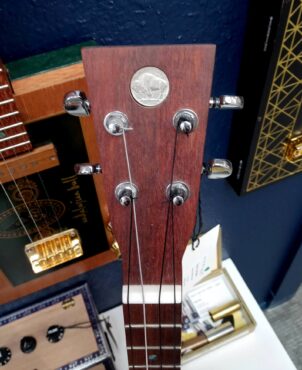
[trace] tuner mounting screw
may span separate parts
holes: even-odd
[[[231,176],[232,172],[232,164],[229,160],[223,159],[214,159],[208,162],[208,164],[204,164],[203,167],[202,174],[204,174],[210,179],[222,179]]]
[[[102,169],[100,165],[101,164],[92,164],[86,163],[82,163],[80,164],[75,164],[74,169],[75,173],[78,175],[87,175],[98,174],[102,173]]]
[[[168,201],[172,201],[173,205],[178,206],[180,206],[184,204],[184,203],[188,198],[190,194],[189,188],[185,183],[180,181],[176,181],[171,184],[169,184],[166,190],[166,194]]]
[[[189,134],[197,127],[198,123],[198,118],[195,112],[189,109],[184,109],[180,110],[174,115],[173,120],[173,126],[182,133]]]
[[[133,184],[129,182],[125,182],[118,185],[115,190],[115,194],[116,198],[122,206],[126,207],[130,205],[132,201],[132,200],[137,198],[138,189],[137,189],[136,185]]]
[[[67,113],[71,115],[79,117],[88,116],[90,115],[90,104],[84,92],[77,90],[69,92],[65,95],[64,100],[64,108]]]
[[[222,110],[231,109],[243,109],[244,105],[244,98],[240,96],[223,95],[219,97],[211,97],[209,103],[209,108],[224,109]]]
[[[117,111],[113,111],[115,112],[111,112],[106,115],[103,123],[105,128],[107,132],[111,134],[111,135],[118,136],[122,135],[124,131],[125,130],[129,129],[129,122],[127,117],[124,113]]]

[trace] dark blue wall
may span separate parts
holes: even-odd
[[[19,0],[0,0],[0,56],[7,62],[84,41],[94,39],[102,45],[200,43],[213,43],[217,45],[217,55],[213,91],[214,95],[225,93],[235,93],[239,70],[248,5],[248,0],[226,0],[222,1],[206,0],[147,0],[101,0]],[[225,251],[233,258],[259,302],[263,303],[267,300],[276,281],[281,278],[286,269],[289,253],[294,254],[297,233],[301,226],[302,197],[300,195],[302,177],[298,175],[244,197],[238,197],[227,182],[212,182],[204,180],[202,186],[203,219],[206,230],[218,223],[223,225]],[[210,112],[205,158],[223,157],[227,154],[232,116],[230,112]]]

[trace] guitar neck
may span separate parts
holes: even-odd
[[[199,193],[201,168],[210,94],[215,49],[213,45],[183,45],[175,46],[89,48],[83,50],[83,60],[89,91],[89,99],[95,120],[96,135],[101,152],[104,183],[114,233],[121,248],[123,259],[123,297],[129,368],[149,369],[171,369],[180,368],[181,330],[181,293],[182,273],[181,264],[183,252],[191,236],[194,225]],[[185,131],[190,125],[191,131]]]
[[[24,124],[15,102],[12,89],[4,65],[0,62],[0,160],[2,160],[16,155],[23,152],[27,152],[31,150],[32,146]]]
[[[145,331],[146,333],[148,348],[148,363],[159,368],[161,364],[165,369],[180,368],[181,350],[181,305],[180,298],[176,304],[172,298],[169,303],[158,303],[158,294],[150,294],[156,298],[145,305],[146,311],[146,321],[144,326],[143,308],[141,303],[124,303],[123,307],[124,315],[128,360],[130,369],[134,366],[142,366],[146,363],[145,340]]]

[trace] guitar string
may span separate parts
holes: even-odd
[[[142,298],[143,316],[144,333],[145,353],[145,357],[146,369],[149,370],[148,359],[148,350],[147,337],[146,316],[145,295],[142,268],[141,261],[140,244],[138,232],[138,228],[136,210],[136,200],[132,198],[133,208],[133,216],[135,232],[136,245],[138,262],[139,276],[141,287]],[[129,179],[130,184],[133,186],[133,182],[132,180],[130,164],[128,152],[127,143],[125,132],[124,128],[122,131],[126,161]]]
[[[37,175],[40,181],[40,183],[42,186],[47,199],[49,202],[52,212],[59,227],[59,231],[62,231],[62,226],[59,219],[57,214],[54,208],[53,203],[52,203],[47,189],[44,181],[40,172],[38,172]]]
[[[43,236],[37,224],[35,219],[28,206],[24,198],[21,190],[17,184],[13,175],[10,170],[1,151],[2,160],[8,171],[21,198],[38,233],[41,239]],[[39,179],[42,186],[47,199],[49,201],[53,213],[57,223],[58,223],[59,228],[60,232],[62,228],[60,222],[56,213],[50,200],[49,195],[43,180],[40,174],[41,173],[37,173]],[[25,231],[31,242],[33,238],[29,237],[29,233],[24,223],[23,222],[20,214],[18,214],[17,210],[12,201],[9,197],[9,195],[5,188],[3,184],[1,184],[5,194],[9,201],[12,206],[13,204],[13,209],[16,214],[18,219]],[[46,218],[37,199],[34,200],[40,212],[40,214],[43,218],[46,225],[49,229],[50,224],[48,223]],[[28,185],[30,187],[28,176],[24,176]],[[13,148],[14,153],[16,158],[17,155],[16,150],[17,149]],[[12,97],[12,103],[15,103],[15,99]],[[30,153],[29,149],[25,152]],[[25,127],[23,121],[21,121],[24,126]],[[12,141],[9,138],[8,141]],[[27,136],[29,134],[26,132]],[[3,72],[3,69],[0,70]]]
[[[32,244],[33,241],[22,220],[17,210],[11,200],[2,182],[0,184],[2,189],[4,192],[15,213],[18,219],[26,234],[29,239],[29,240]]]
[[[176,128],[174,141],[172,161],[172,165],[170,183],[170,190],[168,206],[166,221],[165,232],[164,245],[163,250],[161,270],[160,281],[159,293],[158,302],[158,313],[160,337],[160,341],[159,345],[160,349],[160,362],[161,370],[163,365],[162,360],[163,356],[162,355],[162,337],[161,333],[162,329],[161,316],[161,294],[163,282],[165,262],[165,258],[167,247],[168,235],[170,215],[171,206],[173,209],[171,191],[171,187],[173,182],[176,159],[177,149],[178,129]],[[175,308],[175,296],[174,298],[174,310]],[[174,290],[175,288],[175,281],[174,283]],[[175,321],[173,325],[176,325]]]
[[[0,153],[4,164],[21,198],[30,217],[36,229],[41,238],[43,238],[43,237],[40,231],[32,214],[23,196],[22,192],[19,187],[9,167],[8,166],[6,161],[2,153],[2,152]],[[14,210],[17,215],[17,216],[20,221],[21,216],[18,212],[16,207],[13,207]],[[8,194],[6,190],[5,192],[6,196],[8,196],[8,199],[11,204],[13,203]],[[22,222],[21,226],[25,227],[24,223]],[[26,229],[27,236],[29,234],[28,230]],[[1,181],[2,188],[4,189],[4,186]],[[30,237],[30,239],[32,243],[32,239]]]
[[[128,264],[127,285],[127,309],[128,323],[130,340],[131,354],[131,366],[134,370],[134,363],[133,346],[133,342],[132,329],[130,313],[130,303],[129,299],[130,295],[130,274],[131,270],[130,266],[131,266],[132,245],[132,234],[133,214],[133,209],[132,202],[131,200],[130,209],[130,228],[129,232],[128,253]]]
[[[21,190],[18,185],[8,165],[7,164],[6,159],[3,154],[3,152],[0,152],[1,154],[2,160],[9,174],[10,178],[11,178],[20,197],[25,206],[26,209],[35,227],[41,239],[42,238],[43,238],[42,234],[39,228],[33,215],[30,210],[28,205],[25,200]],[[29,232],[26,227],[23,221],[22,220],[21,214],[18,213],[17,208],[13,203],[13,202],[5,188],[2,182],[1,184],[2,190],[3,190],[17,217],[26,234],[29,238],[30,242],[32,242],[32,238],[30,237]],[[17,155],[16,148],[12,148],[12,149],[16,158]],[[23,177],[26,178],[28,185],[29,183],[27,176]],[[40,205],[38,204],[41,214],[43,214],[41,210]],[[3,128],[7,127],[5,125],[3,126],[1,125],[2,129]],[[6,141],[11,142],[11,138]],[[12,98],[14,103],[15,102],[14,98]],[[2,120],[0,120],[1,124],[3,123]]]
[[[164,262],[166,253],[167,243],[168,232],[170,215],[171,202],[169,201],[167,214],[165,232],[164,245],[162,258],[162,262],[160,280],[159,292],[158,301],[158,311],[159,331],[159,348],[160,362],[161,370],[163,365],[162,360],[163,356],[162,347],[162,335],[161,304],[161,295],[163,278],[164,270]]]
[[[174,208],[172,205],[172,210],[171,214],[172,218],[172,261],[173,281],[173,295],[174,299],[173,310],[173,330],[174,334],[173,339],[174,337],[173,360],[174,368],[176,368],[176,359],[177,353],[176,346],[180,344],[176,343],[178,336],[177,337],[176,322],[176,281],[175,260],[175,246],[174,219]],[[178,353],[179,355],[179,350]]]
[[[27,211],[40,237],[42,238],[42,234],[37,225],[32,213],[31,212],[23,196],[22,192],[19,187],[9,167],[8,166],[5,158],[2,151],[1,152],[1,156],[4,164],[8,171],[10,176],[13,181],[16,188],[19,194],[21,199],[24,204]],[[14,205],[13,209],[16,214],[19,221],[22,218],[20,214],[18,214],[17,209]],[[22,221],[21,225],[24,229],[28,237],[29,233],[27,229],[25,225]],[[5,194],[11,204],[13,204],[12,199],[9,198],[9,193],[5,190]],[[0,119],[1,124],[1,128],[6,128],[5,123],[2,127],[3,119]],[[15,157],[17,156],[16,149],[12,147]],[[14,98],[11,98],[13,99],[12,103],[16,103]],[[13,139],[9,139],[6,141],[11,142],[12,140]],[[2,189],[6,189],[5,188],[3,184],[2,185]],[[4,72],[4,69],[3,71],[2,67],[0,72]],[[32,239],[30,238],[30,239],[32,243]],[[28,183],[28,180],[26,176],[27,181]],[[39,203],[38,206],[40,208]],[[23,121],[22,124],[24,125]],[[26,133],[28,136],[27,132]],[[40,211],[41,213],[41,208]]]

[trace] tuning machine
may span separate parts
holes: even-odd
[[[166,194],[168,201],[172,201],[173,205],[178,206],[179,206],[183,205],[190,195],[190,191],[188,185],[181,181],[176,181],[171,184],[169,184],[166,190]]]
[[[138,191],[137,187],[133,183],[127,182],[123,182],[118,185],[115,190],[115,194],[116,198],[122,206],[126,207],[130,205],[132,201],[132,200],[137,198]]]
[[[211,97],[209,103],[209,108],[213,108],[225,110],[232,109],[243,109],[244,105],[244,98],[240,96],[224,95],[217,97]]]
[[[177,112],[176,113],[173,118],[173,126],[179,131],[186,134],[189,134],[197,127],[198,123],[198,119],[197,114],[193,111],[189,109],[182,109]]]
[[[203,165],[202,174],[204,174],[210,179],[222,179],[231,176],[233,170],[232,165],[232,164],[229,160],[223,159],[214,159]]]
[[[101,164],[92,164],[86,163],[82,163],[80,164],[75,164],[74,169],[75,173],[78,175],[87,175],[98,174],[102,173],[102,169],[100,165]]]
[[[84,92],[78,90],[74,90],[66,94],[64,98],[64,108],[67,113],[74,116],[80,117],[89,116],[90,114],[90,104]]]

